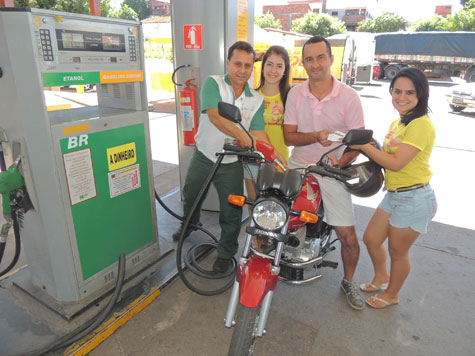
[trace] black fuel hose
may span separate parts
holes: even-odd
[[[0,272],[0,277],[6,274],[15,266],[18,261],[20,255],[21,249],[21,243],[19,227],[16,211],[12,211],[11,217],[12,215],[14,233],[15,239],[15,253],[13,258],[11,262],[4,270]],[[0,263],[2,259],[2,255],[0,255]],[[3,248],[5,248],[6,243],[4,244]]]
[[[224,157],[225,153],[220,153],[217,160],[199,193],[191,209],[186,217],[181,217],[166,206],[155,191],[156,201],[170,214],[182,222],[182,231],[177,246],[176,259],[177,271],[184,284],[191,290],[198,294],[206,296],[211,296],[220,294],[232,287],[235,278],[231,278],[229,282],[224,286],[216,290],[203,290],[195,286],[186,278],[182,264],[182,259],[183,245],[185,238],[185,233],[189,228],[198,229],[204,232],[212,238],[213,242],[198,243],[192,246],[188,251],[184,260],[185,266],[194,274],[207,279],[222,279],[233,275],[236,269],[237,263],[233,257],[232,261],[233,267],[227,273],[221,274],[207,270],[199,266],[197,255],[206,254],[218,246],[218,239],[210,232],[205,229],[200,225],[192,224],[191,221],[192,217],[208,191],[214,177]]]
[[[6,165],[6,164],[3,152],[1,146],[0,148],[0,153],[1,151],[0,158],[0,171],[2,171],[2,172],[7,170]]]
[[[3,255],[5,250],[6,244],[6,242],[2,242],[1,244],[0,242],[0,264],[2,261]],[[1,273],[0,275],[1,277]]]
[[[106,320],[106,319],[110,314],[120,295],[123,285],[125,277],[125,269],[126,261],[125,254],[123,253],[119,256],[118,269],[118,273],[115,290],[109,302],[103,310],[95,317],[73,331],[63,336],[42,348],[27,354],[27,356],[39,356],[68,346],[87,336]]]

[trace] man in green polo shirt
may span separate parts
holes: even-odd
[[[198,131],[195,137],[196,147],[188,169],[183,190],[184,202],[184,213],[186,217],[193,206],[199,192],[217,159],[215,153],[221,151],[226,138],[234,138],[239,140],[241,145],[250,147],[252,143],[247,133],[234,123],[220,116],[218,112],[218,103],[222,101],[236,105],[240,110],[242,118],[241,124],[248,130],[255,139],[270,142],[264,130],[265,126],[263,119],[264,101],[262,96],[248,86],[248,81],[252,73],[256,53],[250,44],[239,40],[229,48],[226,64],[228,74],[211,76],[204,81],[200,94],[202,112],[200,116]],[[229,204],[227,200],[229,194],[243,194],[243,170],[242,163],[234,156],[225,156],[214,178],[213,182],[218,192],[220,207],[219,223],[221,228],[221,235],[218,247],[218,257],[213,266],[214,272],[223,273],[230,269],[232,257],[236,254],[238,247],[238,238],[241,226],[242,208]],[[190,222],[198,225],[201,206],[200,205]],[[181,228],[173,234],[173,240],[178,240],[182,232]],[[192,231],[188,230],[186,236]]]

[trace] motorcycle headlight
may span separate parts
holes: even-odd
[[[275,230],[280,228],[284,225],[287,220],[287,213],[284,207],[280,204],[274,201],[269,200],[265,200],[256,204],[253,209],[252,214],[253,219],[258,226],[266,230]]]

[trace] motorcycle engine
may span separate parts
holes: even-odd
[[[306,262],[312,259],[317,257],[320,253],[320,238],[306,239],[306,233],[307,225],[301,228],[291,232],[290,243],[284,247],[283,256],[284,259],[290,262]]]

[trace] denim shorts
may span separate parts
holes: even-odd
[[[380,203],[379,208],[391,214],[389,222],[393,226],[397,228],[405,228],[409,227],[415,231],[423,234],[427,232],[427,227],[429,223],[435,215],[437,210],[437,203],[435,194],[430,185],[426,185],[425,187],[408,191],[400,192],[387,192],[382,202]]]

